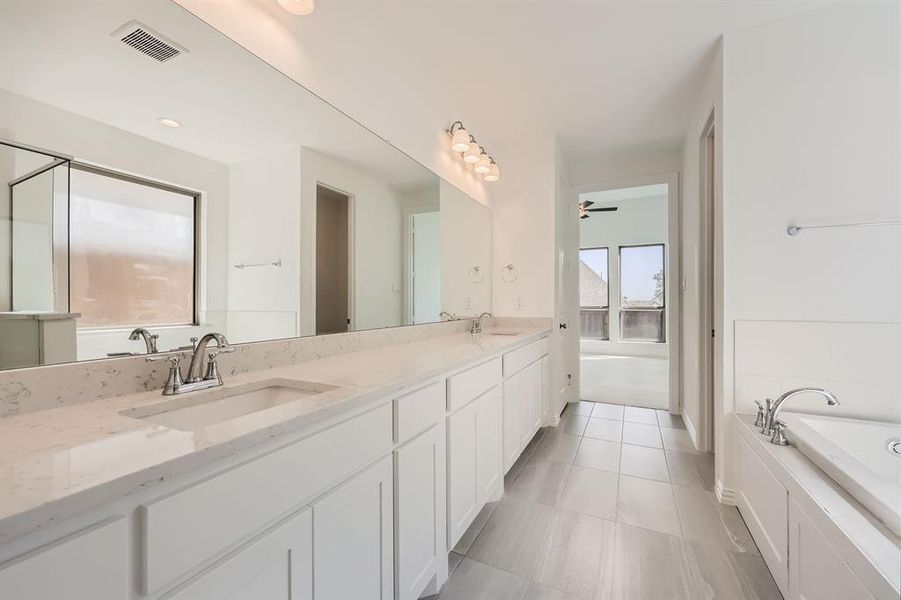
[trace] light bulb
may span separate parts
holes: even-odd
[[[161,117],[157,120],[163,125],[170,128],[177,128],[181,126],[180,122],[174,119],[166,117]]]
[[[486,174],[490,172],[491,162],[490,157],[483,150],[479,159],[474,168],[475,172],[482,174]]]
[[[315,4],[314,0],[277,0],[278,4],[285,10],[295,15],[304,16],[310,15],[315,9]]]
[[[484,180],[491,182],[498,181],[500,177],[498,164],[492,162],[490,166],[489,172],[484,176]]]
[[[458,152],[464,152],[469,148],[470,136],[468,132],[461,126],[453,135],[451,143],[451,150]]]
[[[464,161],[471,164],[478,163],[480,159],[481,149],[476,142],[472,141],[465,152],[463,157]]]

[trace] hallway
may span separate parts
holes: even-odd
[[[782,598],[736,509],[718,504],[713,493],[713,456],[694,453],[681,419],[664,411],[583,402],[567,407],[559,427],[541,430],[506,477],[504,498],[486,506],[451,555],[452,576],[439,596],[440,600],[566,600],[589,599],[619,600],[774,599]]]
[[[667,409],[669,405],[668,394],[668,358],[605,355],[582,353],[580,357],[580,394],[582,399],[594,402],[601,402],[658,409]]]

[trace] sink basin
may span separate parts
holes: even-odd
[[[287,379],[274,379],[238,386],[193,392],[151,405],[121,411],[122,415],[182,431],[192,431],[304,399],[310,399],[339,386]]]
[[[513,336],[520,335],[521,332],[515,331],[488,331],[486,335],[499,336]]]

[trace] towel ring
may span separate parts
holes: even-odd
[[[484,280],[484,276],[479,265],[476,265],[470,269],[469,274],[470,280],[472,284],[476,284],[480,283]]]
[[[511,262],[502,268],[501,273],[503,281],[509,283],[515,282],[518,278],[518,274],[515,267]]]

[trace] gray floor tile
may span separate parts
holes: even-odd
[[[669,482],[670,480],[664,451],[659,449],[633,445],[623,444],[621,451],[620,473],[628,475]]]
[[[511,487],[506,490],[506,494],[523,498],[550,505],[556,505],[572,466],[568,464],[544,461],[527,463]]]
[[[623,422],[619,420],[591,417],[589,421],[583,436],[615,442],[621,442]]]
[[[602,570],[607,562],[612,562],[615,542],[615,523],[572,512],[560,510],[556,512],[533,575],[532,579],[542,585],[583,597],[589,597],[594,594]]]
[[[602,471],[578,466],[574,466],[571,471],[558,504],[559,508],[600,518],[611,520],[616,520],[618,476],[615,472]]]
[[[623,426],[623,443],[659,448],[663,448],[659,426],[625,422]]]
[[[574,464],[582,466],[597,469],[616,472],[619,470],[620,452],[620,445],[619,443],[585,437],[582,440],[575,457]]]
[[[681,529],[671,484],[667,483],[621,475],[619,482],[619,490],[617,508],[617,521],[636,526],[676,536],[681,536]]]
[[[581,440],[580,436],[572,435],[558,431],[546,433],[528,458],[530,462],[548,461],[565,463],[569,464],[573,462]]]
[[[504,480],[504,484],[505,488],[509,488],[513,483],[528,462],[543,436],[545,430],[539,430],[526,446],[520,456],[505,475]]]
[[[465,557],[438,597],[441,600],[521,600],[527,589],[529,584],[527,580],[511,573],[466,558]]]
[[[478,536],[467,554],[468,558],[508,571],[526,578],[531,574],[547,530],[555,511],[554,507],[509,495],[502,500]]]
[[[782,600],[782,596],[762,558],[746,554],[724,551],[717,547],[690,541],[683,541],[688,550],[690,581],[693,598],[733,598],[745,600]]]
[[[686,429],[684,421],[681,415],[672,414],[666,410],[656,410],[657,418],[659,426],[680,429]]]
[[[481,510],[465,533],[461,537],[453,549],[453,551],[463,555],[467,553],[481,530],[490,518],[497,506],[499,502],[488,502]]]
[[[631,422],[640,423],[657,426],[658,424],[656,412],[654,409],[645,408],[630,406],[626,406],[624,410],[624,420]]]
[[[591,415],[594,403],[586,401],[580,401],[568,403],[566,409],[567,413],[571,413],[577,415],[589,416]]]
[[[448,558],[448,573],[449,577],[453,575],[454,571],[455,571],[462,561],[464,557],[456,552],[450,551]]]
[[[661,428],[660,432],[662,436],[664,448],[677,451],[698,453],[693,444],[687,430],[674,429],[670,428]]]
[[[568,434],[580,436],[583,434],[588,422],[589,416],[574,414],[561,421],[560,427],[563,432]]]
[[[523,600],[584,600],[579,596],[574,595],[566,592],[543,586],[535,582],[531,582]]]
[[[709,454],[703,454],[689,453],[665,450],[671,481],[676,484],[698,487],[708,490],[713,490],[715,485],[715,473],[714,456]]]
[[[673,489],[684,537],[691,540],[716,545],[731,551],[759,556],[759,552],[744,522],[735,507],[723,505],[718,502],[713,492],[698,488],[675,485]]]
[[[593,409],[591,417],[595,417],[620,420],[623,420],[624,412],[624,406],[605,403],[595,403]]]

